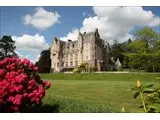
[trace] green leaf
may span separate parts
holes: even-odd
[[[144,92],[142,93],[152,93],[156,91],[153,89],[147,89],[142,91]]]
[[[132,87],[131,90],[139,90],[135,87]]]
[[[138,98],[136,97],[141,93],[139,91],[134,94],[134,99]]]
[[[149,84],[151,85],[144,86],[143,88],[148,88],[153,86],[153,84]]]
[[[148,108],[152,109],[156,109],[156,107],[152,105],[148,105]]]

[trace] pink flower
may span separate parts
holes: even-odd
[[[20,69],[19,68],[18,73],[22,73],[23,71],[24,70]]]
[[[17,113],[19,109],[16,105],[14,108],[15,113],[16,111]]]
[[[23,96],[25,99],[27,97],[27,93],[24,93]]]
[[[33,102],[37,99],[34,97],[33,97],[29,100],[32,102]]]
[[[38,74],[31,71],[31,69],[35,71],[36,72],[38,72],[38,67],[35,67],[33,63],[26,59],[21,60],[17,58],[13,57],[15,58],[5,58],[4,60],[0,61],[0,101],[0,105],[4,103],[5,101],[5,110],[3,111],[13,112],[17,112],[21,110],[19,109],[27,105],[26,104],[26,103],[31,105],[34,104],[38,104],[42,101],[41,100],[45,95],[45,88],[50,86],[51,85],[49,82],[41,80],[41,78]]]
[[[40,103],[40,99],[38,98],[36,98],[36,103],[39,104]]]
[[[0,69],[0,77],[4,77],[5,76],[6,70],[4,69]]]
[[[10,90],[11,95],[12,94],[16,91],[12,88]]]
[[[34,65],[31,61],[28,66],[29,68],[33,68],[34,66]]]
[[[11,96],[7,99],[8,101],[9,102],[13,102],[14,101],[14,97],[12,96]]]
[[[31,93],[27,95],[29,96],[27,97],[32,98],[34,95],[34,93]]]
[[[38,67],[34,67],[34,71],[37,72],[38,72],[39,67],[38,69]]]
[[[19,65],[23,66],[25,62],[26,61],[22,60],[19,62]]]
[[[44,84],[48,89],[51,85],[52,84],[48,81],[44,81]]]
[[[23,86],[21,85],[20,85],[16,87],[16,92],[21,92],[23,90]]]

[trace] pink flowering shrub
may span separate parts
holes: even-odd
[[[37,72],[38,72],[38,67],[35,67],[33,63],[26,59],[12,58],[5,58],[4,60],[0,61],[0,112],[20,112],[25,108],[28,106],[33,105],[38,105],[42,103],[41,101],[42,99],[45,95],[45,90],[49,88],[51,84],[50,82],[41,80],[41,79]]]

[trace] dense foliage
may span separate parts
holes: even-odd
[[[6,57],[11,57],[15,56],[13,57],[17,56],[17,55],[14,50],[15,50],[16,46],[15,45],[15,41],[12,40],[11,36],[3,36],[0,40],[0,60],[4,59]]]
[[[45,96],[45,89],[47,89],[49,88],[51,84],[47,81],[45,81],[41,80],[41,78],[38,74],[38,67],[35,67],[33,63],[26,59],[22,59],[11,57],[13,58],[4,58],[4,60],[1,60],[0,63],[0,112],[20,112],[25,108],[29,106],[38,105],[42,104],[41,103],[42,98]]]
[[[43,50],[40,55],[39,61],[36,63],[36,66],[40,67],[39,68],[39,73],[49,73],[51,68],[51,63],[50,54],[50,50],[49,49],[47,50]]]
[[[136,32],[134,36],[135,40],[130,40],[130,38],[127,42],[119,43],[116,40],[111,47],[111,55],[114,59],[115,61],[118,57],[122,65],[122,67],[126,69],[141,71],[152,72],[159,72],[160,70],[160,38],[158,38],[158,33],[148,27],[145,27]]]
[[[126,54],[129,60],[129,67],[134,69],[143,70],[149,72],[159,72],[160,70],[160,39],[158,37],[158,33],[154,32],[151,28],[146,27],[140,30],[136,33],[136,40],[129,44],[129,47],[131,51]]]

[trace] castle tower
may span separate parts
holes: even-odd
[[[60,69],[61,64],[60,53],[60,41],[55,37],[53,41],[50,53],[51,55],[50,56],[52,61],[51,62],[51,71],[59,71]]]
[[[81,32],[79,30],[78,41],[78,50],[79,48],[78,56],[79,60],[78,65],[82,64],[83,62],[83,36]]]

